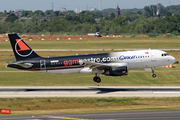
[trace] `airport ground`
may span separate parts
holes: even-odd
[[[11,116],[16,115],[30,115],[51,114],[67,114],[88,113],[98,113],[117,112],[140,111],[145,111],[172,110],[180,110],[180,99],[179,97],[169,98],[148,98],[130,97],[122,98],[118,97],[100,98],[61,98],[56,97],[54,98],[0,98],[0,102],[1,108],[11,109]],[[8,116],[6,115],[0,114],[0,116]]]
[[[26,40],[27,44],[33,48],[34,49],[113,49],[126,49],[131,48],[142,49],[147,49],[151,48],[152,49],[171,48],[179,48],[180,42],[180,38],[178,37],[174,37],[168,38],[164,37],[160,38],[155,37],[145,38],[135,38],[124,37],[120,38],[114,38],[88,39],[78,39],[80,38],[74,39],[73,38],[70,40],[55,40],[57,39],[49,40],[30,40],[32,41]],[[11,49],[11,46],[8,41],[0,41],[0,49]]]
[[[4,52],[5,51],[1,52],[0,53],[0,74],[1,86],[175,86],[180,85],[180,81],[179,80],[180,76],[179,71],[180,73],[180,64],[173,64],[174,68],[156,68],[156,70],[157,78],[152,78],[152,74],[151,71],[146,71],[142,69],[136,70],[132,70],[130,71],[128,76],[116,77],[112,77],[101,75],[102,81],[100,84],[93,82],[92,78],[94,77],[94,74],[81,74],[63,75],[59,75],[45,74],[33,72],[25,72],[23,71],[5,67],[7,63],[14,61],[15,61],[15,59],[12,51],[8,51]],[[64,51],[62,52],[58,51],[42,52],[38,51],[37,53],[43,57],[47,56],[74,55],[78,52],[78,54],[87,54],[99,52],[105,52],[103,51]],[[169,50],[171,51],[166,51],[170,54],[177,58],[175,59],[180,59],[180,52],[178,51],[173,51]],[[107,52],[112,52],[110,51],[104,51]]]
[[[173,98],[140,98],[136,97],[130,98],[59,98],[0,98],[0,105],[4,108],[8,108],[12,110],[12,115],[33,114],[43,114],[84,113],[111,112],[132,111],[166,110],[179,110],[180,106],[179,97]],[[118,77],[109,77],[101,76],[103,82],[99,83],[94,83],[92,79],[95,76],[92,74],[86,74],[64,75],[54,75],[37,73],[27,72],[21,72],[17,70],[5,67],[6,64],[10,62],[15,61],[14,56],[12,51],[4,51],[0,53],[0,76],[1,86],[180,86],[180,65],[175,63],[173,68],[156,68],[157,73],[157,78],[152,78],[152,73],[141,69],[139,70],[132,70],[128,76]],[[38,51],[37,53],[41,56],[45,57],[50,56],[60,56],[80,54],[85,54],[109,52],[117,52],[113,49],[122,48],[135,48],[139,49],[156,48],[179,48],[180,44],[180,38],[126,38],[122,39],[118,38],[113,39],[89,40],[66,40],[36,41],[26,41],[33,49],[84,49],[103,49],[100,51],[62,51],[64,52],[56,51]],[[180,59],[180,50],[167,50],[166,52],[171,55],[173,55],[176,59]],[[11,49],[10,43],[6,41],[2,41],[0,45],[0,49]],[[107,49],[107,48],[112,50],[106,51],[102,50]]]
[[[35,115],[17,116],[11,116],[7,117],[5,116],[1,117],[1,119],[6,120],[25,120],[23,119],[30,120],[66,120],[102,120],[138,120],[174,120],[179,120],[180,116],[179,112],[180,112],[179,110],[168,110],[166,111],[146,111],[128,112],[123,112],[105,113],[93,113],[75,114],[57,114],[39,115]]]

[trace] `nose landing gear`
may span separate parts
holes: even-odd
[[[152,77],[155,78],[156,76],[156,74],[153,74]]]
[[[153,75],[152,76],[154,79],[156,76],[156,74],[154,74],[154,68],[151,68],[152,70]]]

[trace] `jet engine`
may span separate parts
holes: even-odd
[[[123,76],[128,75],[128,70],[127,66],[123,66],[119,67],[112,68],[105,70],[104,74],[107,76]]]

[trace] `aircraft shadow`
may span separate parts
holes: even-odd
[[[0,89],[0,92],[41,92],[39,91],[44,92],[65,92],[63,91],[70,92],[82,92],[80,91],[85,92],[85,91],[89,92],[97,92],[97,94],[103,94],[113,92],[143,92],[145,91],[150,92],[154,91],[152,92],[161,91],[177,91],[175,92],[179,91],[180,93],[180,88],[108,88],[110,87],[106,88],[101,88],[97,87],[99,88],[91,87],[93,88],[56,88],[58,89],[54,88],[50,89],[52,88],[4,88]]]

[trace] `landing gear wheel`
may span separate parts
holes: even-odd
[[[101,81],[101,78],[98,77],[96,81],[98,83],[102,82]]]
[[[93,79],[95,83],[96,82],[98,77],[94,77]]]
[[[154,74],[154,68],[151,68],[152,70],[153,75],[152,76],[154,79],[156,76],[156,74]]]
[[[94,77],[93,80],[98,83],[100,83],[101,82],[101,78],[97,77]]]
[[[155,78],[156,76],[156,74],[153,74],[152,77]]]

